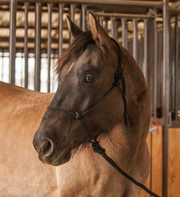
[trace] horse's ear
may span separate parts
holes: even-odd
[[[101,46],[105,46],[108,44],[106,43],[111,43],[111,40],[107,33],[106,33],[102,27],[96,19],[93,13],[91,12],[89,12],[89,18],[90,28],[93,35],[93,39],[95,39]]]
[[[69,30],[71,34],[71,42],[73,40],[81,34],[83,33],[83,29],[82,31],[76,24],[72,22],[68,15],[67,16],[67,22]]]

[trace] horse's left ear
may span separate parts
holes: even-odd
[[[67,21],[69,30],[71,34],[71,41],[73,41],[76,37],[81,36],[79,35],[83,33],[83,30],[80,29],[76,24],[72,22],[68,15],[67,16]]]
[[[111,40],[107,33],[106,33],[102,27],[96,19],[93,13],[91,12],[89,12],[89,18],[90,28],[93,35],[93,39],[94,39],[102,46],[107,46],[107,42],[108,44],[111,43]]]

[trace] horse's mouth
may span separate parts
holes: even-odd
[[[47,158],[41,156],[41,154],[39,155],[39,159],[45,164],[47,164],[55,166],[61,165],[69,161],[71,156],[71,145],[68,145],[57,157]]]

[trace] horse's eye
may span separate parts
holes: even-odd
[[[92,83],[94,80],[92,76],[88,75],[85,77],[85,82],[88,83]]]

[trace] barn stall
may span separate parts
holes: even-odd
[[[121,45],[130,51],[144,74],[149,90],[151,105],[151,113],[152,119],[150,127],[150,132],[147,141],[149,146],[150,156],[150,173],[146,185],[150,189],[159,195],[165,197],[179,197],[180,169],[179,171],[180,159],[180,147],[179,143],[180,135],[180,34],[180,1],[146,1],[94,0],[88,1],[78,0],[35,0],[1,0],[0,6],[0,80],[33,90],[44,92],[55,92],[58,84],[57,76],[54,73],[54,66],[61,55],[69,46],[70,35],[67,26],[66,15],[69,15],[72,20],[85,31],[89,29],[88,18],[88,12],[92,11],[95,15],[107,33]],[[143,190],[139,196],[149,196]]]

